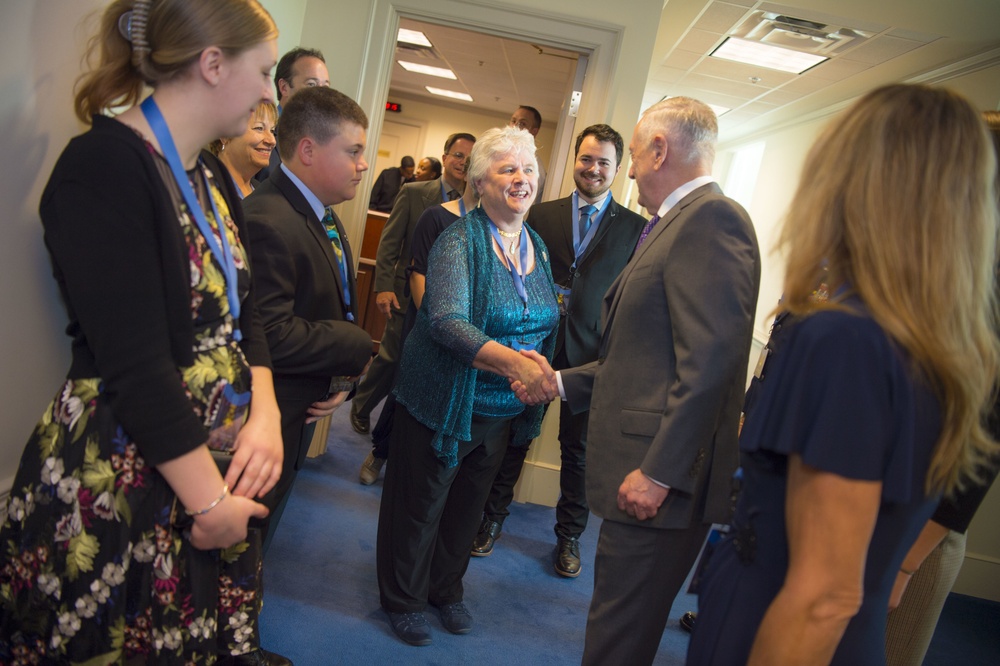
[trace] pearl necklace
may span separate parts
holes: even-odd
[[[516,255],[517,240],[519,239],[523,228],[523,223],[516,232],[508,232],[501,229],[497,226],[497,230],[500,235],[505,238],[512,239],[508,251],[512,256]]]

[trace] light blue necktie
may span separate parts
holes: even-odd
[[[591,204],[587,204],[579,209],[578,232],[579,241],[574,248],[575,253],[579,255],[581,246],[593,222],[593,214],[597,211],[597,207]]]

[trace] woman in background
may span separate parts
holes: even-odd
[[[521,348],[535,349],[550,359],[559,315],[546,248],[540,239],[523,221],[534,198],[537,180],[534,138],[525,130],[506,128],[489,130],[480,137],[471,153],[467,179],[481,195],[480,205],[443,231],[434,244],[427,263],[426,287],[415,325],[406,340],[395,391],[396,399],[391,448],[382,495],[377,544],[377,564],[381,603],[396,635],[411,645],[428,645],[432,638],[423,612],[428,602],[438,608],[444,628],[455,635],[469,633],[473,618],[464,602],[463,578],[485,500],[509,440],[522,443],[538,435],[543,408],[524,407],[509,388],[509,377],[528,384],[542,373],[537,363],[516,351]]]
[[[256,0],[118,0],[109,4],[89,48],[94,68],[79,79],[75,112],[92,129],[71,141],[58,160],[41,198],[40,212],[55,277],[68,310],[73,359],[67,377],[27,443],[11,493],[7,520],[0,534],[0,663],[208,663],[225,654],[224,663],[261,663],[263,653],[256,648],[260,560],[259,541],[247,541],[247,520],[266,516],[267,508],[256,501],[278,481],[283,454],[267,344],[255,313],[238,195],[222,165],[209,155],[200,159],[201,148],[216,137],[241,134],[255,106],[272,98],[270,73],[276,61],[276,25]],[[112,107],[137,104],[147,84],[153,95],[114,118],[104,115]],[[232,456],[224,479],[210,449]]]
[[[952,496],[945,497],[910,549],[899,570],[891,598],[886,633],[886,663],[890,666],[919,666],[924,660],[945,602],[961,570],[966,550],[966,531],[1000,470],[1000,460],[995,459],[982,472],[978,483],[970,483]],[[982,115],[988,126],[996,157],[1000,158],[1000,111],[985,111]],[[1000,399],[994,405],[989,426],[993,439],[1000,439]],[[997,191],[1000,198],[1000,177],[998,177]]]
[[[244,133],[236,137],[219,139],[210,145],[210,149],[226,167],[242,198],[250,194],[254,188],[252,179],[260,170],[268,165],[271,154],[276,145],[274,131],[278,115],[276,105],[270,102],[262,102],[256,108]]]
[[[743,484],[730,533],[711,551],[699,590],[699,611],[688,654],[688,664],[840,664],[856,666],[884,664],[885,622],[890,593],[907,551],[945,493],[952,493],[997,446],[983,426],[1000,365],[994,308],[997,214],[993,189],[995,166],[994,153],[976,109],[954,92],[925,86],[893,85],[870,92],[829,126],[810,151],[780,239],[788,257],[783,299],[763,363],[748,395],[740,441]]]
[[[414,173],[414,180],[418,182],[423,181],[434,180],[441,177],[442,171],[442,164],[437,158],[431,157],[425,157],[418,163]]]

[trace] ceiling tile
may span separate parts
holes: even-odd
[[[676,49],[663,61],[662,65],[676,69],[687,70],[695,65],[704,55],[700,52],[696,52],[680,49]]]
[[[856,61],[872,65],[876,65],[925,45],[924,42],[888,36],[880,35],[843,54],[839,57],[846,60]]]
[[[747,13],[747,8],[724,2],[712,2],[693,26],[698,29],[721,34],[727,33],[742,20]]]
[[[707,53],[717,45],[721,41],[724,36],[722,32],[710,32],[696,29],[692,29],[683,37],[677,45],[678,49],[700,53]]]

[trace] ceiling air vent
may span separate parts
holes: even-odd
[[[870,38],[872,34],[844,26],[828,24],[810,20],[793,17],[775,12],[756,10],[730,34],[744,39],[828,57],[839,53],[849,47],[857,46]]]

